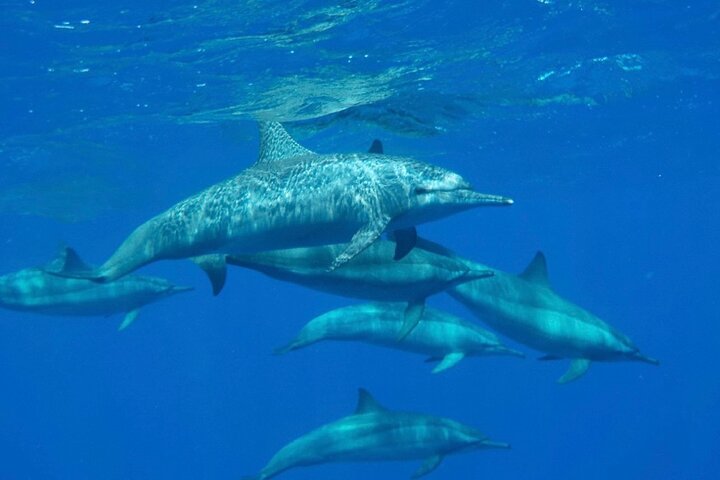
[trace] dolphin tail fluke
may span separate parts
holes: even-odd
[[[210,254],[191,258],[191,260],[205,272],[212,285],[213,295],[217,296],[222,290],[226,281],[227,273],[226,256],[223,254]]]
[[[134,322],[138,316],[140,311],[139,308],[131,311],[127,313],[119,327],[118,326],[118,331],[122,331],[124,330]]]
[[[407,337],[418,324],[420,321],[425,309],[425,298],[417,300],[410,301],[407,306],[404,312],[404,320],[398,337],[398,341],[401,341]]]
[[[438,454],[430,457],[426,459],[422,465],[412,474],[411,478],[416,479],[425,476],[433,471],[438,468],[444,458],[442,454]]]
[[[558,383],[563,384],[568,383],[577,379],[584,375],[587,371],[589,367],[591,362],[589,359],[578,358],[572,360],[569,368],[565,374],[558,379]]]

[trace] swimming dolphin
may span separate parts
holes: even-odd
[[[357,407],[353,414],[318,428],[286,445],[274,455],[255,480],[267,480],[291,468],[334,462],[377,461],[424,459],[422,466],[413,474],[412,478],[419,478],[435,470],[446,455],[478,449],[495,448],[510,448],[510,444],[492,441],[475,429],[446,418],[416,413],[394,411],[381,406],[365,389],[360,389]]]
[[[551,360],[565,358],[571,359],[570,369],[557,381],[561,383],[571,382],[584,374],[592,361],[638,361],[658,365],[658,360],[643,355],[628,337],[589,312],[558,295],[552,288],[548,279],[546,259],[542,252],[538,252],[522,274],[516,276],[494,269],[495,276],[483,280],[465,283],[446,290],[451,296],[462,303],[477,316],[496,331],[520,343],[546,353],[540,360]],[[421,238],[417,245],[422,248],[455,256],[451,251]],[[481,264],[465,260],[468,265],[477,268],[490,268]]]
[[[491,270],[469,267],[462,261],[449,256],[436,254],[426,250],[414,249],[399,260],[394,260],[395,243],[387,240],[378,240],[352,259],[335,270],[329,271],[326,266],[347,248],[347,244],[341,244],[280,250],[244,255],[227,256],[226,263],[256,270],[274,278],[291,282],[328,293],[359,299],[390,302],[407,302],[402,329],[398,330],[399,338],[403,338],[415,327],[422,316],[426,298],[460,283],[485,278],[493,274]]]
[[[431,371],[436,374],[455,365],[466,356],[505,355],[524,357],[522,353],[511,349],[501,344],[496,336],[472,323],[436,309],[426,308],[421,321],[403,341],[398,342],[398,336],[403,327],[405,305],[396,303],[371,303],[345,307],[333,310],[315,318],[305,325],[295,339],[285,346],[278,349],[274,353],[283,354],[325,340],[359,341],[431,356],[429,360],[441,362]]]
[[[219,183],[179,203],[137,228],[98,270],[73,275],[101,282],[114,280],[156,260],[194,257],[212,253],[242,253],[344,242],[350,243],[326,268],[333,269],[345,263],[369,246],[385,231],[399,231],[397,258],[411,250],[415,238],[413,226],[481,205],[510,205],[513,201],[505,197],[474,192],[467,181],[454,172],[408,158],[374,153],[344,154],[318,154],[300,146],[278,122],[260,122],[260,153],[256,163],[231,179]],[[224,271],[220,266],[215,274],[222,277]]]
[[[80,316],[98,316],[127,312],[118,330],[123,330],[135,320],[142,306],[175,294],[192,290],[191,287],[176,286],[160,278],[131,275],[105,285],[82,279],[64,278],[47,272],[70,274],[77,271],[85,271],[89,268],[72,248],[64,247],[56,258],[44,267],[23,269],[17,272],[0,276],[0,307],[49,315]]]

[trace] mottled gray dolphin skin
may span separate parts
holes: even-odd
[[[72,248],[62,248],[59,256],[43,268],[28,268],[0,277],[0,307],[49,315],[80,316],[95,316],[127,313],[119,328],[121,330],[130,325],[136,318],[142,306],[175,294],[192,290],[192,288],[176,286],[161,278],[131,275],[107,284],[99,284],[85,279],[64,278],[47,272],[68,273],[90,269]]]
[[[502,345],[496,336],[474,324],[439,310],[426,308],[418,325],[402,341],[398,341],[398,337],[403,327],[405,305],[397,303],[369,303],[336,309],[314,318],[303,327],[295,339],[274,353],[281,354],[302,348],[324,340],[358,341],[426,355],[433,361],[441,361],[432,371],[437,373],[452,367],[467,356],[504,355],[524,357],[522,353]]]
[[[465,283],[448,289],[448,293],[463,304],[494,330],[516,341],[548,354],[540,359],[549,360],[565,358],[571,359],[571,367],[558,381],[563,384],[576,379],[585,373],[592,361],[639,361],[657,365],[658,361],[642,354],[629,338],[591,313],[560,296],[551,287],[548,277],[545,256],[539,251],[521,275],[513,275],[494,269],[495,275],[482,281]],[[438,253],[455,254],[434,243],[420,239],[417,247],[433,250]],[[466,260],[466,264],[479,268],[489,268],[484,265]]]
[[[259,480],[267,480],[291,468],[334,462],[425,460],[411,478],[418,478],[435,470],[446,455],[479,449],[496,448],[510,448],[510,444],[492,441],[476,429],[461,424],[450,419],[423,414],[390,410],[382,406],[364,389],[360,389],[357,408],[353,414],[318,428],[286,445],[274,455],[258,476],[252,478]]]
[[[330,271],[326,267],[346,249],[348,244],[341,244],[280,250],[244,255],[232,255],[227,257],[227,263],[256,270],[274,278],[294,283],[325,292],[347,297],[386,302],[407,302],[404,318],[404,327],[397,332],[401,339],[412,330],[421,318],[427,297],[463,282],[485,278],[492,275],[492,271],[485,268],[477,269],[456,258],[420,249],[413,249],[401,259],[394,261],[395,241],[378,240],[339,268]]]
[[[349,242],[347,248],[326,266],[331,269],[340,266],[372,244],[384,231],[407,230],[418,224],[438,219],[467,209],[485,205],[509,205],[513,200],[495,195],[486,195],[473,191],[469,183],[454,172],[409,158],[373,153],[343,154],[317,154],[297,144],[278,122],[260,122],[260,152],[258,161],[235,177],[217,184],[179,203],[137,228],[99,269],[79,276],[97,281],[112,281],[144,265],[158,260],[194,257],[214,253],[246,253],[278,249]],[[405,235],[412,242],[413,235]]]

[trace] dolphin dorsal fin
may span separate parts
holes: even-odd
[[[260,143],[259,156],[256,164],[263,164],[293,157],[312,154],[314,153],[296,142],[279,122],[259,122],[260,138]]]
[[[48,272],[61,273],[82,272],[92,270],[91,266],[85,263],[73,248],[66,246],[61,246],[57,257],[50,262],[45,268]]]
[[[384,150],[382,142],[378,139],[374,139],[368,151],[368,153],[377,154],[383,154]]]
[[[377,412],[387,410],[382,406],[381,406],[367,390],[361,387],[358,391],[358,401],[356,409],[354,414],[361,414]]]
[[[527,281],[550,288],[550,284],[548,275],[546,258],[542,251],[538,251],[535,256],[525,269],[518,277],[522,278]]]

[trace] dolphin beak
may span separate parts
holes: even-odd
[[[631,358],[638,361],[658,366],[661,363],[657,359],[643,355],[639,352],[635,352],[632,356]]]
[[[480,443],[483,448],[492,448],[507,449],[511,449],[511,445],[509,443],[492,441],[488,440],[486,440]]]
[[[173,286],[170,291],[173,293],[180,293],[192,291],[196,288],[192,287],[186,286]]]
[[[502,346],[500,346],[495,349],[498,354],[512,356],[521,358],[525,358],[527,356],[522,352],[508,347]]]
[[[469,189],[459,189],[445,192],[432,192],[441,197],[447,195],[449,202],[463,204],[481,206],[507,206],[511,205],[515,202],[510,198],[498,195],[480,193]]]

